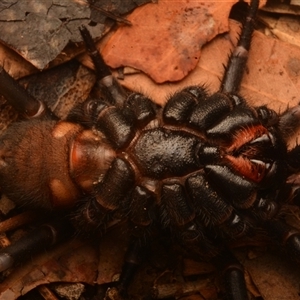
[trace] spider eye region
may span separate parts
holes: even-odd
[[[70,159],[70,172],[72,177],[76,182],[84,191],[91,192],[96,184],[100,181],[106,172],[110,167],[112,162],[116,156],[115,152],[105,140],[103,137],[96,135],[90,130],[85,130],[77,135],[75,139],[71,142]]]

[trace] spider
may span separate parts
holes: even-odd
[[[96,49],[88,31],[83,26],[80,30],[94,63],[102,92],[74,108],[65,121],[59,120],[44,104],[34,99],[2,70],[1,78],[4,82],[1,93],[28,119],[11,125],[0,140],[1,166],[0,177],[1,189],[7,196],[19,204],[63,213],[53,213],[60,217],[36,230],[34,234],[25,237],[0,252],[0,271],[5,270],[37,249],[50,246],[74,231],[104,233],[107,227],[119,220],[129,220],[131,238],[118,284],[108,292],[107,299],[115,292],[121,297],[126,297],[128,287],[140,263],[142,254],[161,231],[168,232],[173,240],[195,256],[213,261],[222,274],[226,297],[230,299],[248,299],[243,267],[227,247],[230,241],[246,236],[258,228],[266,232],[289,253],[294,260],[299,262],[300,253],[300,233],[280,219],[280,207],[297,194],[297,187],[287,179],[300,170],[299,146],[287,151],[287,141],[299,124],[299,105],[279,114],[265,106],[252,107],[238,94],[250,47],[254,20],[258,7],[258,0],[252,0],[237,46],[230,57],[218,92],[209,95],[202,86],[190,86],[174,94],[163,108],[155,106],[144,94],[134,93],[127,96],[118,85]],[[33,157],[36,149],[47,149]]]

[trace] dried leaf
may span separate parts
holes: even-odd
[[[300,7],[295,5],[291,5],[292,0],[288,5],[288,3],[284,3],[281,1],[267,1],[267,5],[266,6],[262,8],[262,10],[267,12],[284,14],[295,15],[300,15]]]
[[[29,92],[34,98],[45,102],[50,109],[60,118],[64,119],[75,105],[81,103],[87,99],[95,82],[96,79],[93,73],[88,69],[80,64],[76,61],[70,61],[70,62],[31,76],[23,78],[19,81]]]
[[[280,258],[277,252],[277,255],[271,254],[265,254],[260,256],[253,260],[245,261],[243,264],[250,274],[253,281],[256,286],[259,290],[261,295],[264,300],[293,300],[298,299],[300,290],[299,289],[300,273],[298,268],[295,268],[295,264],[289,263],[288,258],[284,259]]]
[[[253,41],[251,46],[247,70],[242,83],[241,93],[251,105],[267,105],[277,111],[283,111],[288,105],[291,106],[298,104],[300,91],[300,48],[265,36],[259,32],[255,32],[253,36]],[[224,72],[224,66],[227,62],[228,56],[236,41],[240,26],[237,22],[231,21],[230,28],[230,34],[226,36],[219,36],[212,41],[203,49],[200,61],[194,70],[185,78],[177,83],[168,83],[157,85],[143,73],[125,76],[121,83],[129,89],[135,91],[144,93],[157,103],[162,104],[166,102],[170,95],[184,87],[197,84],[204,85],[209,91],[213,92],[218,90],[220,86],[220,80]]]
[[[96,279],[97,272],[98,252],[90,244],[84,245],[76,239],[72,241],[60,246],[54,250],[43,254],[19,268],[14,270],[14,271],[4,282],[0,284],[0,299],[15,299],[20,296],[25,294],[39,285],[54,282],[83,282],[93,284]]]
[[[285,16],[279,17],[261,13],[259,17],[268,27],[266,31],[266,34],[272,35],[280,40],[300,47],[300,22],[299,17],[293,16]]]
[[[0,39],[7,45],[17,52],[37,68],[41,70],[45,68],[48,64],[59,55],[70,41],[77,42],[82,40],[78,30],[79,25],[86,24],[94,37],[102,36],[106,28],[101,24],[92,27],[88,26],[90,13],[88,5],[81,5],[73,1],[52,1],[48,0],[37,3],[35,0],[20,1],[7,1],[0,6]]]
[[[229,12],[232,6],[232,2],[203,2],[193,1],[188,3],[184,0],[179,1],[161,0],[158,5],[154,4],[149,4],[135,10],[128,18],[132,23],[132,27],[124,26],[119,28],[101,51],[108,65],[113,68],[117,68],[123,66],[130,66],[143,71],[158,83],[169,81],[177,81],[183,79],[190,71],[194,69],[198,62],[202,46],[212,39],[218,34],[228,30],[228,18]]]

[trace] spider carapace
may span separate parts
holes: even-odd
[[[230,58],[218,92],[211,95],[201,86],[188,87],[174,94],[163,108],[157,106],[143,94],[135,93],[126,96],[117,84],[95,47],[87,29],[82,26],[81,33],[94,62],[98,78],[107,96],[89,99],[72,111],[65,121],[59,120],[40,102],[33,99],[3,71],[1,77],[8,82],[1,91],[7,99],[29,119],[12,125],[0,139],[0,180],[1,190],[18,204],[38,207],[52,211],[60,208],[72,211],[66,213],[74,227],[83,232],[99,231],[103,233],[108,225],[117,220],[127,219],[131,226],[131,245],[128,249],[123,269],[116,290],[124,296],[139,261],[140,254],[161,230],[170,232],[173,239],[198,257],[210,259],[222,270],[228,299],[248,299],[242,266],[226,247],[231,240],[245,236],[255,228],[260,228],[268,233],[289,252],[295,260],[300,261],[300,233],[286,224],[278,217],[282,204],[295,186],[287,183],[287,178],[300,169],[300,150],[298,146],[288,152],[286,144],[293,130],[299,126],[299,105],[279,114],[265,106],[251,107],[238,93],[246,63],[252,35],[254,19],[258,6],[258,0],[252,0],[238,43]],[[39,245],[52,244],[61,231],[61,222],[57,221],[44,226],[38,238],[26,237],[0,252],[0,265],[3,270]]]

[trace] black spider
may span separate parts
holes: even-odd
[[[172,238],[190,253],[202,258],[211,259],[222,272],[227,299],[248,299],[243,267],[226,247],[231,241],[250,234],[254,230],[260,229],[265,231],[290,254],[295,261],[299,261],[300,233],[280,219],[280,209],[297,191],[292,183],[287,183],[287,178],[300,170],[300,147],[287,151],[287,140],[299,125],[299,105],[279,115],[267,107],[250,107],[238,93],[248,56],[258,0],[252,0],[238,43],[229,60],[219,91],[209,96],[202,86],[188,87],[174,94],[163,108],[157,107],[144,95],[136,93],[126,96],[113,78],[110,71],[97,52],[88,31],[83,27],[81,32],[96,67],[98,79],[105,91],[104,96],[89,99],[71,112],[66,121],[59,121],[43,103],[33,99],[2,70],[0,79],[4,81],[1,92],[28,120],[13,124],[0,139],[1,167],[0,176],[1,190],[18,204],[50,210],[70,208],[71,212],[66,213],[72,224],[65,218],[60,218],[46,225],[0,252],[0,270],[4,270],[41,247],[48,247],[64,236],[72,233],[72,226],[83,232],[104,232],[106,227],[118,220],[127,219],[131,226],[131,240],[118,284],[112,291],[124,296],[140,261],[141,254],[161,230],[170,233]],[[36,149],[43,149],[38,154]]]

